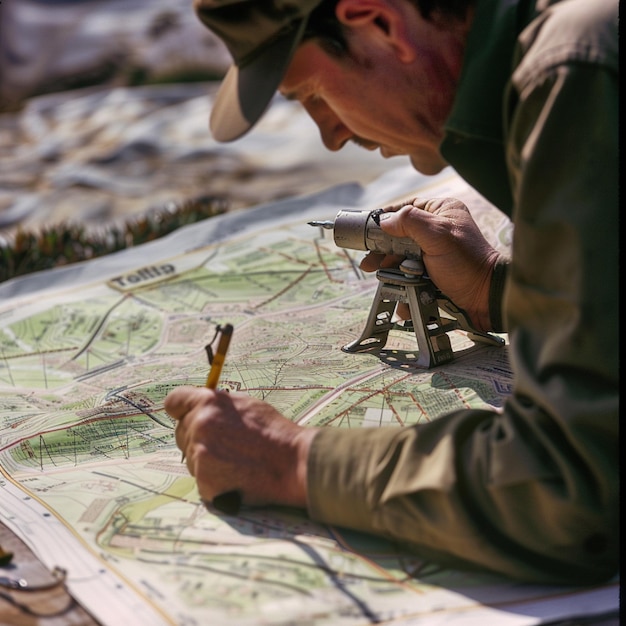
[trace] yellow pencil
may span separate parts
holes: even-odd
[[[226,355],[233,332],[233,326],[227,323],[221,330],[221,334],[216,352],[213,358],[211,366],[206,383],[206,387],[214,390],[217,386]],[[241,493],[237,490],[233,490],[218,495],[214,497],[212,503],[215,508],[229,515],[235,515],[239,512],[241,505]]]
[[[227,324],[223,327],[220,327],[221,333],[216,352],[212,360],[211,367],[205,384],[206,388],[215,390],[217,387],[227,352],[233,332],[233,328],[232,324]],[[185,453],[183,450],[181,457],[181,462],[185,461]]]
[[[221,329],[221,333],[216,352],[213,358],[210,370],[206,382],[206,387],[210,389],[216,389],[221,373],[222,369],[233,332],[233,326],[230,324],[225,324]]]

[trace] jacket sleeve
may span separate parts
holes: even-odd
[[[538,75],[514,91],[510,103],[509,160],[515,194],[514,241],[503,305],[504,322],[509,333],[514,388],[502,411],[465,410],[443,416],[431,422],[404,428],[339,430],[323,429],[315,437],[309,459],[309,514],[316,520],[383,535],[409,545],[417,554],[451,567],[480,567],[526,581],[583,584],[605,580],[618,571],[618,520],[619,497],[618,460],[618,219],[617,214],[618,78],[611,68],[572,63]]]

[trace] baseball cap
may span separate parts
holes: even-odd
[[[221,142],[233,141],[249,131],[265,112],[281,81],[292,57],[303,36],[309,15],[323,0],[194,0],[194,8],[200,20],[224,42],[234,61],[219,88],[210,114],[210,128],[214,138]]]

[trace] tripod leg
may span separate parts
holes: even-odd
[[[454,358],[450,340],[439,313],[439,309],[434,290],[430,284],[424,281],[416,285],[407,285],[406,289],[410,312],[418,345],[418,356],[417,365],[422,367],[429,368],[449,362]]]
[[[391,320],[398,302],[385,299],[383,294],[385,287],[380,281],[368,318],[365,328],[359,338],[344,346],[342,350],[349,353],[369,352],[373,352],[381,349],[385,346],[389,332],[393,327]]]

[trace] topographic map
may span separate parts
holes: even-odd
[[[60,279],[3,299],[0,309],[0,509],[3,521],[28,541],[46,564],[67,567],[70,591],[104,624],[282,624],[313,625],[485,623],[533,624],[554,613],[553,603],[564,597],[577,597],[573,590],[518,586],[495,578],[443,570],[403,552],[396,546],[369,536],[312,523],[302,512],[282,508],[245,509],[235,518],[203,506],[174,441],[173,421],[162,408],[165,395],[178,384],[204,385],[208,367],[204,346],[214,337],[216,325],[229,322],[236,328],[219,386],[263,398],[292,420],[305,425],[339,428],[401,426],[429,420],[458,407],[500,406],[511,385],[506,349],[475,345],[459,330],[451,334],[458,356],[448,365],[426,371],[410,365],[416,342],[411,333],[392,334],[386,353],[394,358],[345,353],[340,348],[361,334],[375,291],[377,279],[358,270],[360,254],[335,247],[331,235],[306,225],[307,218],[332,218],[339,208],[375,208],[386,192],[390,201],[409,192],[407,183],[391,179],[366,193],[341,190],[317,200],[256,209],[246,216],[215,218],[207,226],[209,244],[189,243],[202,225],[150,248],[95,265],[99,278]],[[470,197],[497,245],[507,247],[511,227],[501,215],[484,211],[484,201]],[[470,193],[448,173],[426,190],[431,195]],[[599,591],[607,594],[617,602],[616,586]],[[251,223],[238,230],[232,219]]]

